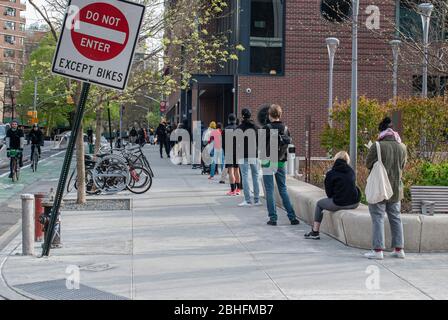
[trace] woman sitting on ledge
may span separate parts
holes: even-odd
[[[319,240],[320,238],[319,231],[323,216],[323,210],[328,210],[332,212],[343,209],[354,209],[358,207],[362,193],[356,185],[355,175],[353,169],[349,166],[350,160],[348,153],[344,151],[341,151],[336,154],[334,158],[335,162],[331,170],[326,174],[325,181],[325,190],[328,198],[325,198],[318,201],[316,206],[313,227],[310,233],[305,234],[305,238]]]

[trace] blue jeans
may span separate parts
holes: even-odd
[[[368,206],[372,221],[372,245],[373,249],[385,249],[385,242],[384,219],[385,215],[387,214],[389,221],[391,232],[392,242],[391,244],[392,248],[404,248],[404,244],[403,225],[401,219],[401,202],[388,202],[384,201],[376,204],[369,204]]]
[[[259,177],[258,172],[259,168],[257,159],[244,159],[244,161],[241,165],[242,180],[243,186],[244,197],[246,202],[251,203],[249,183],[249,167],[251,171],[254,193],[254,203],[259,202]]]
[[[274,174],[276,180],[279,193],[282,199],[283,205],[287,212],[287,215],[290,221],[291,220],[297,219],[295,212],[292,206],[287,192],[286,179],[286,172],[284,168],[278,168],[275,173],[271,174],[263,175],[263,181],[265,186],[268,214],[271,221],[277,221],[276,205],[275,201],[274,178]]]
[[[224,154],[222,149],[213,149],[213,158],[210,169],[210,176],[214,178],[216,166],[217,163],[220,167],[222,173],[224,166]]]

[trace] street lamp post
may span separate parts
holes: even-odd
[[[356,179],[357,167],[357,120],[358,98],[358,85],[357,81],[358,65],[358,24],[359,4],[359,0],[353,0],[352,7],[352,65],[351,88],[351,106],[350,129],[350,149],[351,165],[354,171]]]
[[[331,114],[332,116],[333,98],[333,77],[334,59],[336,51],[340,43],[339,39],[331,37],[332,38],[326,38],[326,42],[329,56],[329,91],[328,112],[328,123],[331,129],[332,125],[332,121]]]
[[[428,52],[429,32],[430,20],[431,14],[434,8],[434,6],[430,3],[423,3],[418,5],[418,11],[421,16],[423,32],[424,59],[423,63],[422,86],[422,97],[426,99],[428,92],[427,84],[428,72]]]
[[[393,100],[395,106],[397,102],[398,88],[398,59],[400,48],[401,41],[399,40],[392,40],[389,42],[392,48],[393,54]]]

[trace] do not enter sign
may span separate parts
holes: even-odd
[[[103,61],[112,59],[122,52],[126,46],[129,36],[129,26],[126,18],[122,12],[114,6],[107,3],[102,3],[98,2],[89,5],[82,8],[76,17],[72,21],[72,28],[71,35],[74,46],[83,56],[95,61]]]
[[[64,22],[64,27],[60,36],[52,68],[53,72],[64,76],[121,90],[125,89],[145,9],[144,5],[123,0],[70,0]]]

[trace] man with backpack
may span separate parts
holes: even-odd
[[[286,172],[285,165],[287,158],[288,147],[292,140],[288,129],[280,120],[282,114],[282,110],[280,106],[273,103],[269,108],[268,114],[269,116],[269,121],[263,128],[266,132],[266,154],[272,158],[271,152],[278,152],[278,159],[276,163],[269,160],[262,160],[263,176],[263,180],[265,188],[269,220],[266,224],[273,226],[277,226],[277,219],[274,184],[274,176],[277,183],[278,190],[290,221],[291,225],[297,225],[300,223],[296,216],[294,209],[291,204],[289,196],[287,192],[286,179]],[[278,134],[278,146],[277,150],[271,150],[271,130],[277,130]]]

